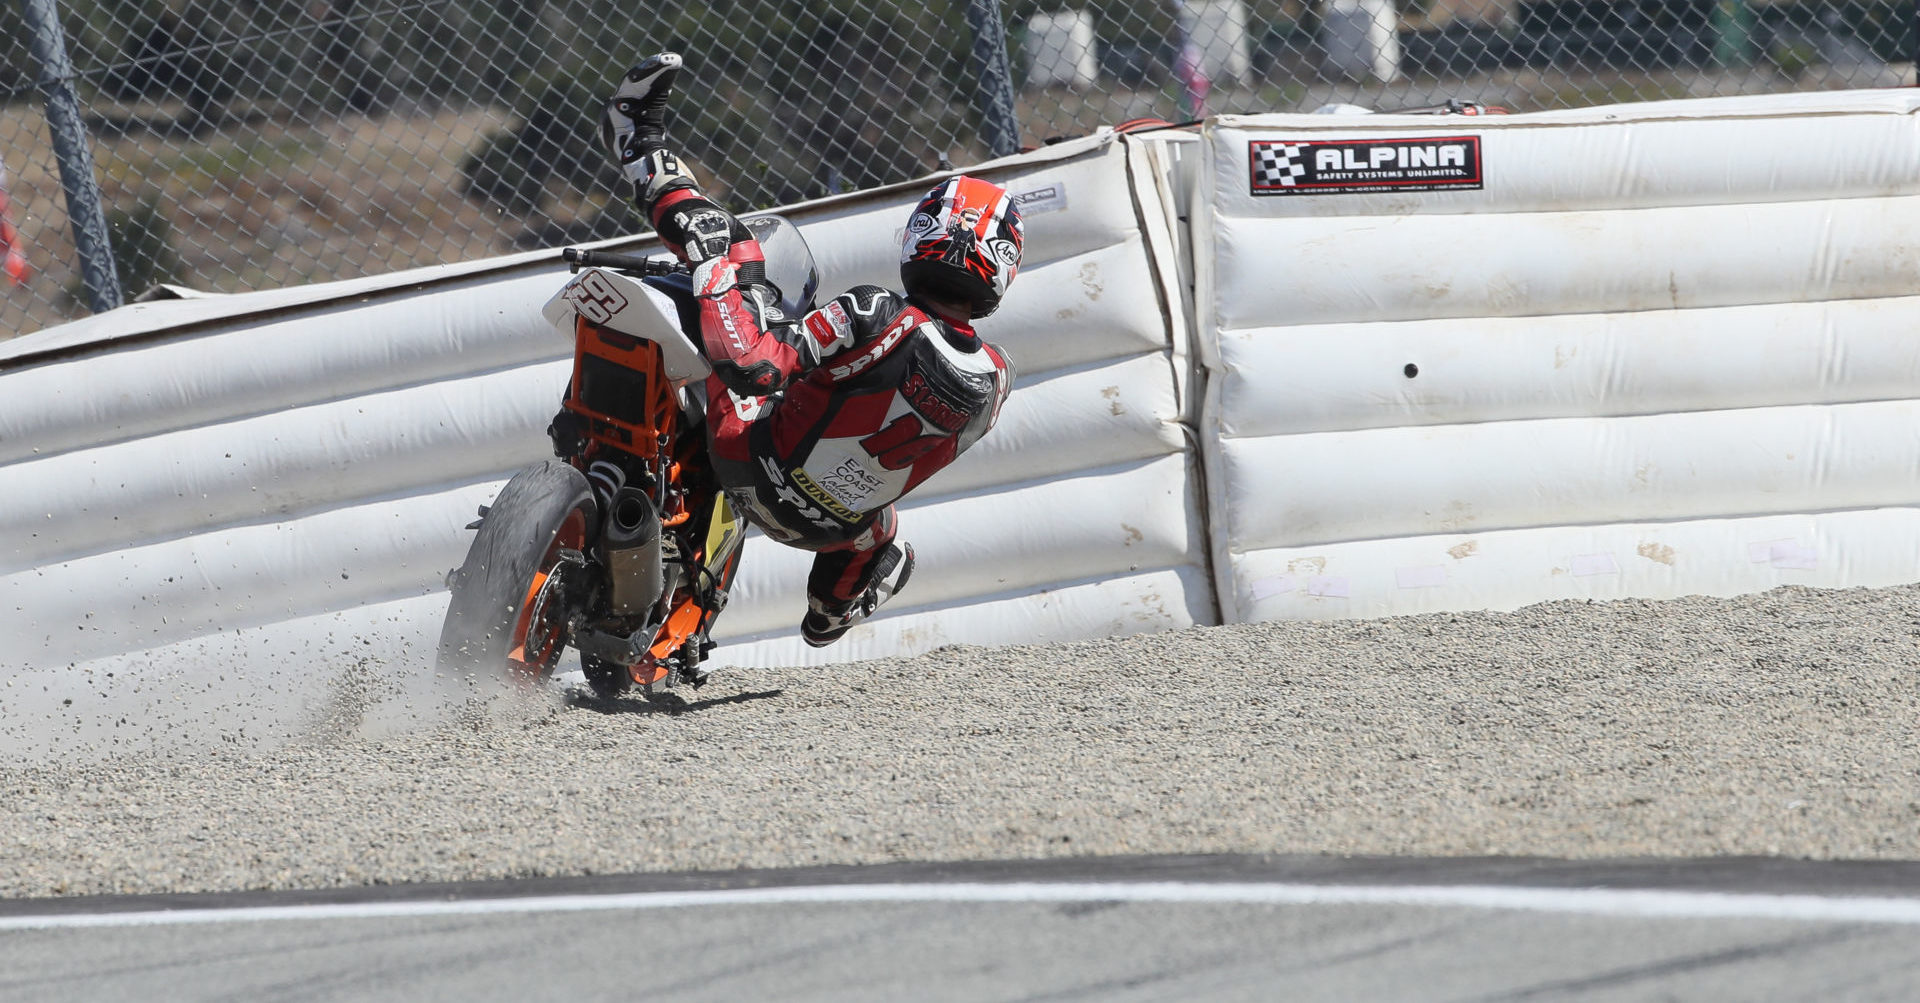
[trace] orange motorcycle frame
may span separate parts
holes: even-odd
[[[658,479],[658,509],[663,533],[681,527],[702,513],[725,525],[722,533],[711,527],[688,557],[702,566],[719,553],[719,566],[709,568],[722,590],[730,582],[739,557],[739,533],[725,499],[710,476],[702,432],[687,420],[679,405],[678,392],[666,375],[663,352],[656,343],[597,325],[576,315],[574,375],[563,407],[582,418],[588,446],[569,462],[582,471],[609,452],[628,456],[652,468]],[[703,605],[698,588],[678,587],[647,655],[628,669],[633,680],[642,685],[658,682],[670,672],[666,660],[704,632],[717,612]]]

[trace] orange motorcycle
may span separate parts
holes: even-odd
[[[567,249],[573,277],[542,312],[575,341],[572,377],[554,426],[558,458],[520,469],[470,528],[479,530],[462,565],[449,575],[451,601],[437,649],[442,671],[500,671],[532,680],[548,678],[567,646],[578,649],[584,676],[595,693],[610,698],[639,685],[650,698],[662,687],[705,683],[703,663],[715,645],[709,635],[738,569],[745,528],[713,475],[706,453],[703,380],[712,370],[701,353],[690,280],[682,264],[632,255]],[[768,258],[768,272],[791,316],[805,315],[818,284],[811,255],[797,228],[780,216],[746,217]]]

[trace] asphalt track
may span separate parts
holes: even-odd
[[[1105,858],[616,876],[293,892],[0,901],[0,999],[413,1000],[537,999],[804,1000],[1332,1000],[1733,999],[1908,1000],[1920,997],[1920,862],[1801,862],[1771,858],[1570,862],[1517,858],[1109,857]]]

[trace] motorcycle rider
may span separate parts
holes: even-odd
[[[1024,233],[1020,216],[1004,188],[963,175],[934,186],[910,216],[900,258],[904,295],[873,285],[857,285],[802,318],[785,315],[752,232],[703,193],[665,138],[664,109],[684,59],[669,52],[651,55],[626,73],[604,111],[601,136],[632,186],[631,197],[673,253],[692,267],[703,351],[714,368],[706,383],[709,451],[721,481],[741,512],[773,540],[815,552],[801,634],[815,648],[831,644],[905,584],[914,564],[912,548],[895,542],[897,501],[987,433],[1011,389],[1015,371],[1004,351],[978,337],[972,322],[993,312],[1018,270]]]

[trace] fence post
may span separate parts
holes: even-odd
[[[972,54],[977,76],[976,104],[982,117],[982,134],[993,156],[1008,156],[1019,151],[1019,128],[1015,107],[1011,72],[1007,52],[1006,35],[999,0],[967,0],[966,17],[973,40]]]
[[[46,100],[46,115],[55,148],[69,216],[90,308],[96,314],[121,306],[122,294],[111,248],[111,241],[96,180],[90,142],[73,86],[73,74],[55,0],[22,0],[23,11],[31,37],[31,51],[40,68],[39,86]]]

